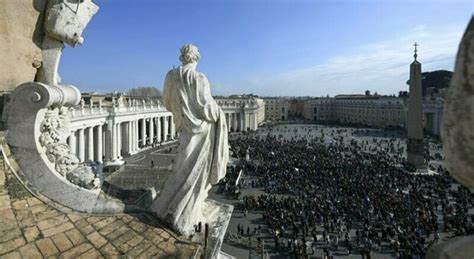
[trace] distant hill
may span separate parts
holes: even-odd
[[[433,87],[437,89],[446,88],[448,88],[452,77],[453,72],[445,70],[436,70],[438,71],[424,72],[422,74],[422,87],[423,95],[425,95],[427,87],[428,88]]]

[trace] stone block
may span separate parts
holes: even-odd
[[[51,238],[53,242],[59,250],[61,252],[63,252],[73,247],[73,245],[66,235],[63,232],[52,237]]]
[[[0,197],[0,211],[3,210],[11,208],[11,203],[9,195],[3,195],[1,196]]]
[[[100,253],[100,252],[96,250],[94,248],[89,250],[83,254],[75,258],[79,259],[83,259],[100,258],[104,258]]]
[[[31,197],[27,199],[29,206],[33,206],[37,205],[44,204],[43,202],[38,199],[34,197]]]
[[[19,248],[19,251],[23,259],[24,258],[41,258],[42,256],[42,255],[34,243],[29,243]]]
[[[17,223],[15,216],[13,212],[9,207],[8,209],[2,210],[0,210],[0,216],[1,214],[0,221],[0,231],[10,229],[15,228],[18,226]]]
[[[22,233],[21,232],[18,228],[12,228],[14,229],[0,231],[0,243],[2,243],[15,238],[21,237]]]
[[[27,241],[27,242],[31,242],[34,241],[39,238],[40,234],[40,232],[36,226],[31,226],[33,227],[28,227],[23,229],[23,234]]]
[[[115,221],[112,223],[99,230],[99,231],[102,235],[106,236],[113,232],[113,231],[118,229],[124,225],[123,222],[119,221]]]
[[[64,224],[67,222],[68,222],[68,218],[64,215],[61,215],[54,217],[41,221],[37,223],[38,228],[42,231],[52,227]]]
[[[9,253],[8,254],[2,255],[2,259],[20,259],[22,258],[19,252],[17,251],[13,251]]]
[[[19,237],[12,239],[3,243],[2,244],[0,247],[0,254],[2,254],[15,250],[20,247],[27,243],[25,242],[23,237]]]
[[[29,206],[27,200],[19,200],[17,201],[16,201],[12,203],[12,207],[16,210],[21,210],[28,209]]]
[[[81,244],[85,242],[85,239],[83,235],[76,229],[71,229],[65,233],[69,238],[71,241],[75,246]]]
[[[74,227],[71,222],[66,222],[66,223],[47,229],[43,231],[41,231],[44,237],[48,237],[53,236],[57,234],[62,233],[66,231],[74,228]]]
[[[98,230],[99,230],[104,227],[115,221],[115,218],[111,217],[106,217],[108,218],[104,218],[104,219],[93,224],[93,227]]]
[[[107,240],[101,235],[97,232],[93,232],[86,236],[86,237],[93,245],[95,248],[99,248],[106,244],[107,242]]]
[[[109,243],[107,244],[101,248],[100,249],[100,250],[107,258],[118,256],[122,254],[111,244]]]
[[[53,242],[50,238],[44,238],[46,239],[41,239],[35,242],[41,253],[44,257],[46,257],[57,254],[59,251],[56,247]]]
[[[133,233],[133,231],[126,226],[123,226],[121,227],[107,235],[107,238],[110,240],[114,240],[118,238],[118,237],[123,235],[127,233]]]
[[[83,243],[82,245],[76,246],[69,250],[63,253],[62,256],[64,258],[75,258],[78,256],[83,254],[92,249],[93,249],[92,245],[87,243]]]
[[[85,217],[79,214],[68,214],[69,219],[74,223],[84,218]]]

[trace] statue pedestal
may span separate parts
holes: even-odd
[[[204,258],[218,258],[220,251],[224,238],[229,222],[231,218],[234,207],[230,205],[218,202],[207,198],[203,207],[203,216],[207,219],[207,223],[209,226],[209,234],[208,239],[207,246],[204,246],[205,232],[204,225],[202,225],[202,231],[196,234],[192,239],[192,241],[202,243],[203,247],[202,251],[203,251]]]

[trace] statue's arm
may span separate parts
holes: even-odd
[[[217,104],[213,98],[211,94],[209,81],[208,80],[205,75],[200,73],[199,78],[200,83],[197,85],[199,85],[198,94],[198,100],[200,105],[202,105],[203,109],[203,115],[205,119],[206,120],[212,122],[217,122],[219,118],[219,108]]]

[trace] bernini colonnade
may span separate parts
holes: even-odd
[[[81,100],[81,104],[69,111],[71,127],[71,133],[68,139],[68,143],[72,151],[81,162],[93,161],[101,163],[111,163],[120,162],[124,155],[133,155],[149,145],[168,143],[177,139],[177,135],[173,120],[173,116],[161,103],[159,99],[146,100],[126,98],[122,96],[116,97],[108,95],[104,97],[90,96],[87,101]],[[220,107],[224,110],[229,131],[239,131],[256,130],[259,122],[255,103],[246,101],[242,102],[221,99],[217,101]]]
[[[92,101],[86,106],[82,100],[79,107],[72,109],[70,113],[71,121],[71,134],[68,139],[68,142],[72,152],[76,154],[80,161],[113,162],[121,159],[123,155],[130,155],[136,153],[143,148],[153,144],[164,143],[175,140],[176,135],[172,115],[162,106],[158,100],[146,101],[130,100],[128,105],[114,99],[111,107],[103,107],[101,99],[97,102]]]

